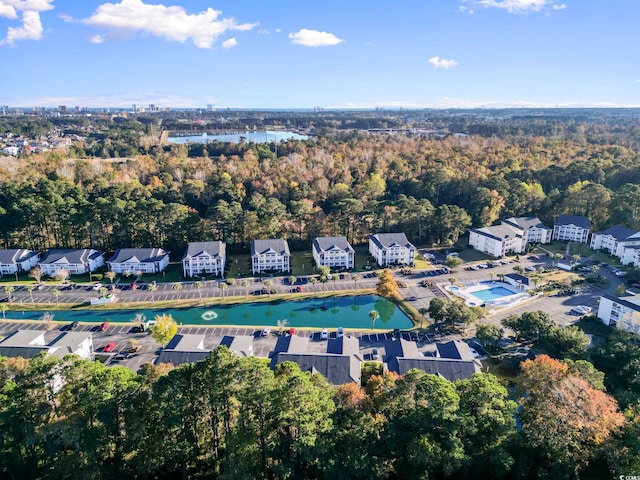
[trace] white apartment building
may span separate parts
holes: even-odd
[[[224,275],[224,271],[226,258],[226,243],[219,241],[211,242],[190,242],[182,260],[184,275],[191,277],[204,274]]]
[[[282,239],[268,239],[264,240],[253,240],[251,247],[252,272],[255,274],[269,271],[290,272],[290,258],[291,256],[287,240]]]
[[[559,215],[554,224],[552,238],[554,240],[567,241],[588,244],[590,229],[591,225],[589,220],[586,216]]]
[[[613,295],[606,294],[601,296],[597,316],[604,324],[624,331],[636,334],[640,334],[640,295],[636,295],[618,298]]]
[[[51,249],[44,256],[37,264],[45,275],[53,276],[58,271],[65,270],[70,274],[82,274],[94,271],[105,264],[104,253],[91,249]]]
[[[590,248],[593,250],[607,250],[611,255],[623,260],[623,250],[627,247],[636,245],[640,245],[640,232],[618,225],[609,228],[600,232],[595,232],[592,234]],[[631,257],[627,256],[627,263],[631,263]],[[632,255],[628,253],[626,255]]]
[[[130,272],[134,275],[136,272],[149,273],[156,273],[161,272],[169,265],[169,253],[160,248],[125,248],[116,250],[115,254],[107,262],[109,270],[118,273]]]
[[[22,271],[28,271],[36,265],[40,258],[38,253],[27,249],[8,249],[4,250],[0,250],[0,274],[13,274]]]
[[[331,268],[344,268],[349,269],[354,267],[355,257],[355,252],[345,237],[318,237],[313,239],[312,244],[312,253],[317,266],[327,266]]]
[[[552,229],[542,224],[537,217],[512,217],[503,221],[498,225],[474,229],[470,229],[469,240],[469,245],[476,249],[495,257],[500,257],[510,252],[517,253],[523,253],[527,243],[548,243],[551,241]]]
[[[412,265],[414,261],[416,253],[416,247],[408,241],[405,233],[381,233],[370,236],[369,241],[369,252],[375,259],[379,266],[397,265]]]

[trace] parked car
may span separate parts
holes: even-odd
[[[526,266],[524,270],[527,272],[535,272],[536,270],[536,268],[532,266]]]
[[[73,321],[72,323],[68,325],[68,330],[70,331],[74,330],[78,327],[79,323],[78,321]]]
[[[375,360],[378,360],[379,358],[379,352],[377,348],[374,348],[371,353],[371,358]]]
[[[295,289],[297,293],[301,293],[303,290],[301,286],[297,286]]]
[[[100,283],[96,283],[98,284],[93,285],[92,289],[93,291],[97,291],[106,286]]]
[[[328,332],[326,328],[323,328],[320,334],[320,338],[323,340],[327,340],[328,338]]]
[[[104,346],[102,351],[108,353],[108,352],[112,352],[114,351],[116,347],[116,343],[114,342],[110,342]]]
[[[136,290],[138,287],[136,282],[132,282],[130,286],[131,291],[132,290]]]
[[[470,347],[470,350],[474,358],[478,358],[480,357],[479,353],[474,349],[476,348]]]
[[[339,338],[344,336],[344,328],[342,327],[338,327],[337,333],[337,337]]]
[[[109,328],[109,324],[108,322],[104,322],[99,326],[98,331],[102,331],[100,332],[107,330],[108,326]]]
[[[271,332],[270,327],[264,327],[262,331],[262,336],[269,336]]]

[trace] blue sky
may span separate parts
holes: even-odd
[[[405,0],[360,2],[353,0],[114,0],[108,3],[92,0],[0,0],[0,58],[4,67],[0,82],[0,104],[12,106],[122,106],[154,104],[163,107],[205,107],[275,108],[470,107],[537,106],[640,106],[640,2],[636,0]]]

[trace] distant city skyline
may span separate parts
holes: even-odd
[[[133,105],[181,108],[305,109],[314,107],[348,109],[554,107],[640,107],[640,68],[637,27],[640,17],[640,3],[630,0],[409,0],[361,3],[327,0],[323,2],[234,0],[124,0],[108,2],[89,0],[0,0],[0,50],[4,73],[0,82],[0,104],[12,107],[96,107],[129,108]]]

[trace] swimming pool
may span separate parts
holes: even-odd
[[[472,306],[498,307],[513,304],[521,300],[529,297],[528,293],[517,289],[517,287],[502,283],[490,281],[486,282],[474,283],[463,286],[446,286],[445,289],[451,293],[463,299],[467,305]]]
[[[510,296],[514,294],[514,292],[508,289],[501,286],[493,287],[482,290],[474,290],[472,295],[484,301],[490,301],[505,297]]]
[[[288,327],[349,328],[372,329],[372,322],[368,312],[375,309],[380,315],[375,321],[373,329],[404,329],[412,327],[412,322],[394,303],[375,295],[349,296],[315,298],[293,301],[281,301],[185,308],[139,309],[112,310],[108,309],[84,310],[53,310],[54,321],[71,322],[75,321],[101,323],[106,321],[116,323],[134,322],[137,314],[143,314],[149,321],[159,314],[170,314],[177,323],[185,325],[205,325],[270,326],[277,327],[279,321],[287,320]],[[17,320],[40,320],[46,311],[5,311],[6,318]]]

